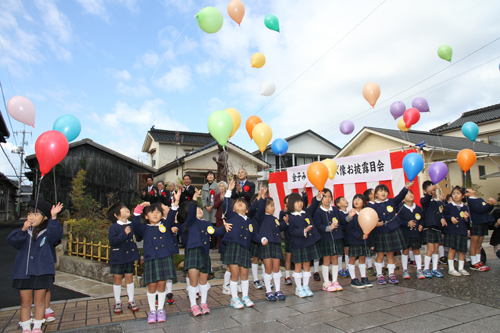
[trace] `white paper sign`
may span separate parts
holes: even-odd
[[[388,180],[392,180],[392,171],[389,149],[384,151],[333,159],[337,165],[337,173],[333,181],[328,178],[326,185],[342,184],[367,182]],[[307,187],[312,187],[311,183],[307,177],[307,170],[310,164],[287,168],[288,186],[289,189],[303,188],[307,181]]]

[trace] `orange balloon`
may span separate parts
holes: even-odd
[[[260,117],[254,115],[254,116],[249,117],[246,122],[246,129],[249,135],[251,140],[253,139],[252,133],[254,128],[257,124],[262,123],[262,121]]]
[[[239,0],[231,0],[228,5],[227,8],[228,13],[231,18],[239,25],[241,23],[245,13],[245,7],[243,3]]]
[[[466,172],[473,166],[477,159],[476,155],[474,151],[470,149],[463,149],[458,153],[457,157],[457,161],[463,171]]]
[[[358,216],[358,222],[363,231],[364,234],[368,235],[376,226],[378,222],[379,218],[377,213],[373,208],[367,207],[362,209]]]
[[[369,82],[364,86],[363,90],[363,94],[364,98],[368,101],[371,106],[374,107],[380,95],[380,88],[378,84],[374,82]]]
[[[324,185],[325,185],[328,178],[328,174],[329,174],[327,166],[322,162],[314,162],[308,167],[307,171],[307,175],[308,179],[315,187],[318,191],[322,191],[324,189]]]

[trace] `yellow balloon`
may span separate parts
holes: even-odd
[[[403,119],[404,118],[400,118],[398,121],[397,126],[400,131],[406,132],[410,130],[411,126],[408,128],[407,128],[405,123]]]
[[[241,123],[241,116],[239,112],[236,109],[232,108],[228,108],[223,111],[227,112],[231,117],[233,122],[233,128],[229,138],[231,138],[239,128]]]
[[[272,131],[271,127],[267,124],[263,123],[258,123],[253,129],[252,134],[254,142],[256,143],[260,150],[262,154],[263,153],[270,142],[272,138]]]
[[[326,159],[322,161],[327,167],[328,169],[328,179],[329,177],[332,181],[333,180],[336,174],[337,170],[337,165],[335,161],[331,159]]]
[[[266,62],[266,58],[265,57],[262,53],[258,52],[256,53],[254,53],[251,58],[251,63],[252,67],[256,68],[260,68],[264,66]]]

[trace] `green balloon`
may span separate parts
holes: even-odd
[[[277,17],[275,15],[271,14],[265,17],[264,22],[267,28],[268,28],[275,31],[280,32],[279,25],[279,21]]]
[[[214,7],[209,6],[202,9],[196,16],[199,26],[204,32],[209,33],[214,33],[218,32],[221,28],[223,24],[223,17],[221,13],[218,9]]]
[[[222,110],[214,111],[210,116],[208,120],[208,128],[210,133],[215,140],[223,147],[226,145],[233,128],[233,122],[231,116],[226,112]]]
[[[443,59],[449,61],[451,61],[452,57],[452,53],[453,53],[452,49],[449,45],[443,44],[445,45],[441,45],[438,49],[438,56]]]

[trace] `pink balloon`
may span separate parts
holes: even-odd
[[[31,101],[27,98],[23,96],[14,96],[8,101],[7,108],[8,111],[11,116],[18,121],[30,126],[34,127],[35,119],[35,110],[34,106]]]

